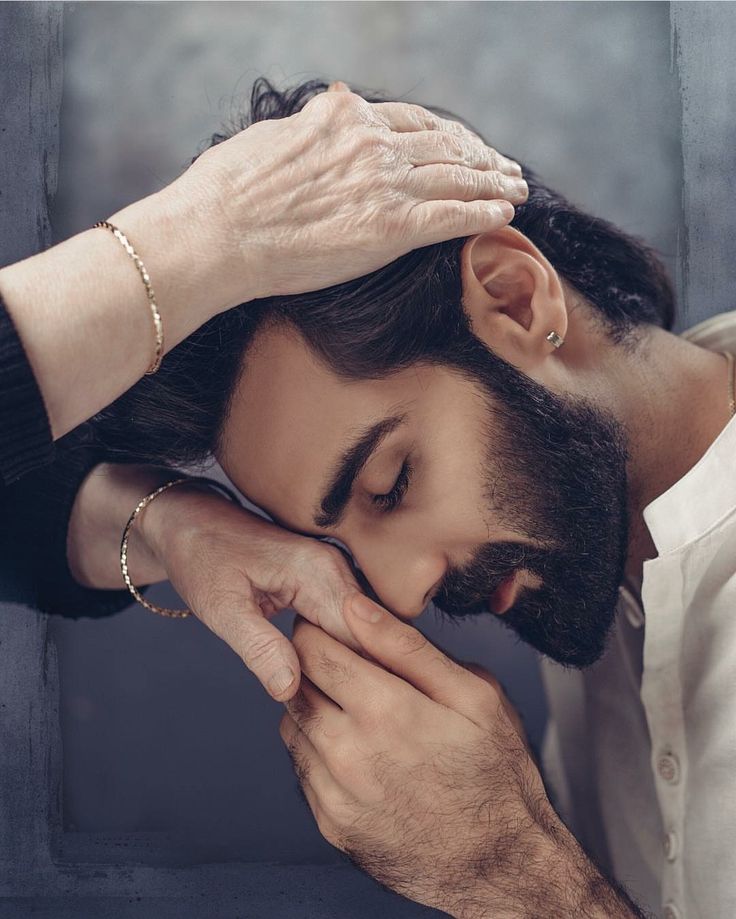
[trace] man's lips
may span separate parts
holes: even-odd
[[[498,586],[492,593],[489,600],[489,607],[490,611],[496,614],[501,615],[506,612],[512,607],[517,597],[519,587],[518,582],[517,571],[513,571],[502,580]]]

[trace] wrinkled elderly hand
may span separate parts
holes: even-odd
[[[288,704],[280,728],[306,799],[324,836],[382,884],[414,900],[460,917],[635,916],[590,864],[548,803],[540,776],[510,716],[510,706],[490,674],[481,678],[451,660],[414,629],[363,598],[359,604],[378,617],[373,623],[356,617],[352,603],[345,620],[371,661],[345,647],[308,622],[299,622],[293,635],[304,675],[300,690]]]
[[[350,91],[324,92],[311,99],[300,112],[286,118],[260,121],[203,153],[169,189],[196,206],[199,256],[217,252],[218,278],[210,292],[220,311],[250,298],[312,291],[356,278],[382,267],[410,250],[447,239],[500,229],[514,216],[510,203],[524,202],[528,192],[519,167],[484,144],[474,133],[417,105],[402,103],[369,103]]]
[[[356,643],[344,622],[343,609],[352,595],[361,591],[341,550],[331,545],[291,533],[235,505],[210,490],[191,486],[181,486],[162,495],[149,508],[155,512],[144,520],[141,528],[149,547],[155,553],[173,586],[195,615],[233,649],[274,698],[284,701],[297,691],[300,670],[297,654],[288,639],[268,620],[281,610],[290,607],[341,641],[356,647]]]

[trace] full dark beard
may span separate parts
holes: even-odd
[[[538,651],[567,666],[586,667],[602,656],[614,618],[619,586],[623,578],[628,536],[625,439],[621,424],[588,401],[558,397],[488,352],[490,360],[486,374],[476,352],[472,374],[460,369],[485,389],[489,411],[487,438],[486,494],[490,517],[518,533],[519,541],[484,544],[465,567],[449,569],[433,602],[452,618],[485,613],[492,593],[509,573],[523,569],[537,575],[542,584],[537,588],[522,588],[512,608],[498,618]]]

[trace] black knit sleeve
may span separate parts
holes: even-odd
[[[43,398],[17,332],[0,295],[0,483],[9,484],[15,481],[25,473],[48,464],[54,456],[54,446],[49,422]]]
[[[75,581],[69,569],[67,557],[67,530],[72,507],[78,490],[87,474],[104,458],[97,449],[85,444],[79,430],[58,441],[54,463],[26,474],[18,482],[0,489],[0,600],[19,602],[43,611],[75,618],[84,616],[97,617],[114,613],[132,604],[134,600],[127,590],[101,590],[86,588]]]

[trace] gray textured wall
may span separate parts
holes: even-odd
[[[172,179],[199,145],[248,93],[253,78],[263,72],[279,80],[321,75],[448,107],[468,117],[501,148],[526,161],[574,201],[654,243],[673,265],[680,217],[681,162],[678,84],[671,66],[669,8],[665,3],[355,3],[68,4],[65,9],[65,63],[60,183],[52,224],[61,239]],[[182,833],[193,857],[333,861],[338,856],[320,837],[298,795],[276,728],[281,708],[267,699],[236,657],[196,621],[170,622],[136,608],[105,622],[58,622],[53,625],[61,665],[66,817],[69,827],[84,830],[170,829]],[[533,738],[541,734],[545,714],[535,660],[489,620],[449,630],[428,621],[427,632],[459,657],[479,661],[498,674],[525,715]]]

